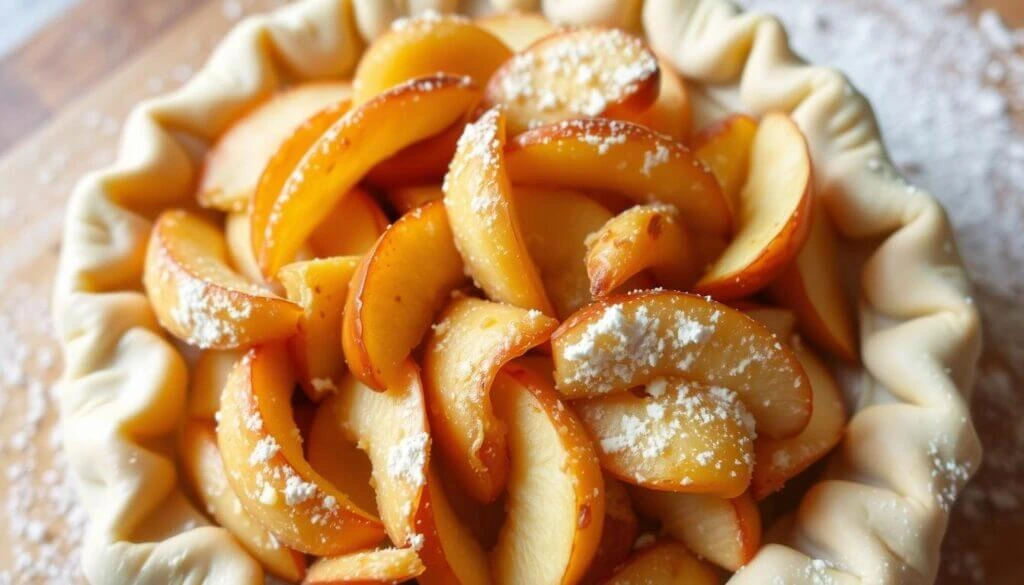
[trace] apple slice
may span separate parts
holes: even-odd
[[[489,105],[503,104],[507,107],[509,131],[514,134],[545,124],[572,118],[628,115],[645,110],[656,100],[659,86],[659,69],[657,60],[642,40],[619,29],[584,28],[558,32],[543,38],[507,61],[494,73],[485,90],[485,102]]]
[[[746,115],[736,114],[702,130],[694,139],[692,148],[694,153],[715,175],[735,213],[740,209],[740,193],[748,175],[751,150],[758,127],[757,121]]]
[[[598,230],[614,217],[604,207],[586,195],[574,191],[527,188],[515,188],[514,193],[518,214],[527,247],[531,257],[539,270],[541,279],[558,316],[564,319],[590,301],[589,280],[585,261],[587,237]]]
[[[375,187],[382,189],[419,185],[426,183],[440,183],[446,174],[467,121],[465,116],[440,133],[410,145],[374,166],[366,175],[365,181]]]
[[[659,59],[660,81],[660,87],[658,95],[653,105],[634,117],[629,119],[667,136],[680,143],[686,143],[690,133],[692,121],[691,107],[688,92],[682,79],[669,63]]]
[[[303,585],[388,585],[411,580],[423,573],[425,568],[416,551],[406,548],[386,548],[369,551],[363,551],[335,557],[322,558],[311,566]]]
[[[483,552],[466,527],[459,522],[447,501],[430,463],[431,443],[423,392],[419,375],[414,365],[408,362],[403,369],[404,381],[382,393],[374,391],[351,377],[346,378],[337,395],[330,398],[324,404],[336,417],[336,423],[349,440],[355,440],[371,461],[378,508],[392,542],[417,550],[427,569],[420,578],[421,583],[486,583],[486,560]]]
[[[496,372],[510,360],[547,341],[559,322],[536,311],[469,297],[456,297],[450,301],[425,341],[423,355],[424,381],[432,429],[447,469],[456,476],[462,488],[478,502],[491,502],[500,495],[505,485],[508,469],[505,428],[492,412],[489,395]]]
[[[649,291],[621,296],[592,304],[565,321],[551,337],[557,387],[563,396],[570,399],[601,395],[647,383],[659,377],[678,376],[709,386],[721,386],[736,392],[755,419],[758,433],[773,438],[793,437],[805,427],[810,416],[811,400],[809,383],[795,355],[764,326],[736,310],[703,297],[668,291]]]
[[[560,401],[555,390],[540,377],[515,364],[508,364],[496,378],[492,400],[498,417],[508,426],[508,442],[511,465],[508,486],[507,517],[491,555],[492,574],[496,584],[543,583],[577,584],[591,562],[601,537],[605,514],[604,486],[597,458],[581,423]]]
[[[797,343],[794,350],[810,380],[813,396],[813,411],[807,427],[797,436],[784,440],[758,439],[755,443],[755,465],[751,491],[754,497],[760,500],[781,489],[787,481],[805,470],[832,450],[842,439],[847,420],[847,414],[841,390],[827,367],[807,348]]]
[[[760,514],[754,500],[746,493],[736,498],[724,499],[702,494],[676,493],[639,489],[633,489],[631,493],[638,510],[643,514],[661,521],[663,531],[686,544],[693,551],[710,562],[734,572],[751,560],[761,546],[761,523]]]
[[[279,190],[259,188],[252,209],[252,232],[257,258],[265,275],[272,276],[284,264],[291,260],[300,246],[342,198],[374,165],[409,145],[440,132],[462,117],[478,101],[479,93],[468,78],[443,75],[409,80],[350,110],[323,133],[296,164]]]
[[[754,420],[734,393],[721,387],[705,387],[679,379],[659,379],[651,380],[642,396],[627,391],[573,402],[573,406],[594,442],[603,468],[616,477],[632,484],[662,490],[713,494],[724,497],[733,497],[745,491],[750,482],[753,465]]]
[[[362,509],[379,516],[375,491],[372,485],[372,464],[369,458],[341,428],[339,407],[341,401],[328,398],[317,405],[306,440],[307,459],[314,470],[331,483],[335,488],[349,496],[350,500]]]
[[[279,290],[274,290],[273,283],[267,283],[260,270],[251,246],[249,216],[248,212],[230,212],[224,220],[224,234],[227,251],[231,266],[240,274],[253,284],[264,286],[273,292],[279,293]]]
[[[376,202],[367,192],[359,188],[353,188],[331,211],[310,235],[309,242],[311,250],[316,257],[351,256],[361,255],[371,248],[390,223],[389,219]]]
[[[305,83],[275,94],[246,114],[229,128],[206,154],[197,189],[197,198],[200,205],[229,212],[244,212],[256,188],[261,173],[280,145],[305,121],[322,109],[348,99],[352,92],[351,85],[346,81]]]
[[[633,550],[638,531],[638,520],[629,495],[624,485],[606,473],[603,478],[605,487],[605,519],[601,537],[594,558],[580,583],[585,585],[605,583],[619,565],[629,557]]]
[[[213,421],[217,415],[220,405],[221,394],[231,371],[235,366],[245,355],[245,350],[237,349],[233,350],[204,350],[200,352],[191,371],[190,378],[187,413],[189,417],[209,421]]]
[[[228,484],[228,479],[217,444],[216,434],[212,422],[188,421],[182,429],[180,452],[183,469],[195,493],[206,510],[220,526],[228,530],[260,563],[264,568],[278,578],[293,582],[301,580],[306,570],[306,561],[304,555],[280,545],[275,537],[261,526],[243,510],[242,505]]]
[[[495,36],[462,16],[427,13],[422,16],[398,20],[392,26],[390,30],[372,42],[363,54],[353,77],[353,104],[360,104],[395,86],[415,78],[441,73],[468,76],[479,86],[483,86],[499,66],[512,56],[511,51]]]
[[[486,30],[499,39],[510,49],[515,52],[520,52],[541,39],[553,33],[557,30],[555,26],[541,15],[536,13],[512,11],[494,14],[478,18],[475,21],[478,26]]]
[[[851,308],[848,304],[840,280],[836,251],[835,233],[824,208],[817,205],[812,215],[809,238],[795,259],[769,287],[769,294],[780,303],[795,310],[800,331],[815,344],[849,363],[857,363],[856,331]]]
[[[506,150],[505,159],[508,175],[513,184],[518,185],[591,190],[610,190],[626,196],[638,203],[663,202],[674,206],[681,211],[683,220],[693,233],[726,237],[731,234],[732,219],[728,204],[714,176],[684,147],[672,140],[642,126],[617,120],[590,119],[586,120],[570,120],[537,128],[514,137]]]
[[[643,584],[658,585],[718,585],[720,580],[715,571],[699,560],[682,544],[672,541],[661,541],[636,553],[607,581],[604,585],[639,585]]]
[[[481,289],[493,300],[539,310],[549,315],[555,314],[548,300],[536,266],[529,255],[521,229],[504,164],[505,116],[501,108],[494,108],[466,127],[444,181],[444,199],[456,245],[464,260],[469,273]]]
[[[146,291],[160,324],[177,338],[199,348],[231,349],[287,337],[295,332],[302,311],[298,306],[255,285],[229,267],[225,240],[219,229],[197,216],[181,210],[169,210],[161,214],[154,225],[146,256],[143,279]]]
[[[787,343],[791,339],[796,327],[796,314],[791,310],[778,307],[757,305],[752,303],[738,303],[733,306],[755,320],[765,325],[779,339]]]
[[[321,556],[336,555],[374,546],[385,536],[379,520],[356,506],[346,496],[313,470],[303,455],[300,434],[293,418],[291,397],[295,382],[284,347],[270,344],[251,349],[232,371],[223,392],[217,431],[217,438],[229,481],[244,509],[285,545],[302,552]]]
[[[696,282],[701,268],[698,252],[688,230],[677,220],[678,209],[661,203],[631,207],[615,217],[590,236],[586,243],[587,251],[585,261],[590,284],[590,293],[596,298],[604,297],[618,289],[633,277],[647,269],[651,269],[659,285],[678,290],[684,290]]]
[[[771,113],[763,118],[751,145],[749,175],[739,197],[738,230],[733,240],[718,259],[709,267],[697,285],[696,291],[724,300],[739,298],[754,293],[775,279],[796,256],[809,237],[813,199],[810,155],[803,134],[793,121],[785,114]]]
[[[403,216],[385,232],[371,250],[364,256],[350,285],[343,318],[342,341],[345,358],[352,372],[364,383],[378,390],[384,390],[390,382],[400,378],[402,365],[429,328],[435,314],[444,304],[452,291],[464,281],[462,261],[455,247],[445,208],[441,202],[435,202],[419,208]]]
[[[385,191],[384,195],[387,200],[399,214],[404,214],[418,207],[425,205],[430,202],[442,200],[444,196],[444,192],[440,184],[429,184],[425,185],[389,188]]]
[[[284,266],[278,273],[278,279],[286,289],[288,298],[304,309],[299,322],[297,332],[288,342],[302,387],[311,400],[316,402],[335,389],[346,369],[340,335],[342,316],[350,281],[360,260],[354,256],[338,256],[329,258],[294,263]]]

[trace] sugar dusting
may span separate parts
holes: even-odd
[[[855,0],[795,4],[787,0],[739,0],[748,7],[781,14],[797,50],[818,63],[840,67],[873,103],[894,161],[910,180],[939,198],[950,212],[961,253],[976,287],[977,303],[985,321],[986,345],[973,398],[973,416],[986,451],[981,470],[959,495],[946,539],[938,582],[944,585],[984,584],[997,579],[986,568],[1000,563],[999,558],[1024,527],[1024,395],[1019,390],[1024,374],[1024,315],[1024,272],[1009,268],[1024,265],[1024,242],[1018,227],[1024,223],[1024,37],[1024,29],[1011,30],[992,10],[974,14],[964,0],[905,1]],[[962,488],[960,469],[937,450],[930,456],[935,478],[934,496],[946,503]]]

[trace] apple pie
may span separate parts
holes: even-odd
[[[489,10],[462,15],[399,10],[405,3],[308,0],[239,25],[193,81],[177,93],[140,105],[127,126],[121,162],[80,182],[71,201],[56,296],[60,334],[65,347],[64,432],[92,522],[83,563],[90,582],[262,583],[266,575],[291,583],[557,584],[716,583],[728,572],[731,583],[929,583],[934,577],[945,517],[981,457],[966,401],[979,341],[978,321],[943,211],[932,198],[905,183],[888,162],[869,108],[838,72],[806,65],[793,56],[777,20],[740,12],[725,0],[623,0],[544,2],[542,12]],[[198,156],[180,144],[182,132],[207,145]]]

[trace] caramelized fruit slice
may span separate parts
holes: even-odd
[[[720,386],[735,391],[756,420],[758,434],[774,438],[794,436],[806,426],[811,410],[810,386],[796,356],[764,326],[736,310],[702,297],[667,291],[648,291],[615,298],[593,304],[566,320],[552,336],[555,377],[560,393],[568,399],[599,395],[640,385],[659,377],[678,376],[709,386]]]
[[[191,370],[187,412],[189,417],[213,422],[219,409],[221,395],[230,373],[237,363],[245,354],[244,350],[237,349],[233,350],[202,350]]]
[[[456,245],[465,261],[469,273],[478,285],[492,300],[539,310],[549,315],[555,314],[548,300],[536,266],[528,253],[504,165],[505,116],[501,109],[495,108],[485,113],[479,120],[467,126],[461,138],[444,183],[444,199]]]
[[[534,262],[539,270],[541,279],[559,317],[564,319],[590,301],[589,280],[584,259],[586,252],[585,240],[613,217],[603,206],[584,194],[572,191],[529,188],[516,188],[514,194],[518,213],[527,247]]]
[[[641,513],[660,520],[664,531],[683,542],[698,555],[730,571],[735,571],[751,560],[761,546],[761,525],[760,514],[754,500],[746,493],[736,498],[724,499],[702,494],[673,493],[639,489],[634,489],[632,493],[634,502]]]
[[[365,177],[366,182],[376,187],[384,189],[430,183],[439,183],[443,180],[456,149],[458,141],[466,125],[466,120],[464,117],[438,134],[410,145],[373,167]]]
[[[346,368],[342,352],[340,331],[344,306],[350,281],[356,269],[358,258],[353,256],[338,256],[330,258],[293,263],[285,266],[278,272],[278,279],[284,285],[289,299],[303,308],[303,314],[299,321],[298,330],[288,343],[302,387],[311,400],[318,401],[326,394],[335,390]]]
[[[810,156],[803,134],[787,115],[773,113],[765,116],[758,129],[751,147],[749,175],[739,197],[737,233],[726,249],[707,270],[696,287],[697,291],[724,300],[746,296],[764,287],[783,271],[788,263],[794,259],[807,240],[810,230],[813,198]]]
[[[606,223],[587,240],[586,266],[590,282],[590,293],[597,298],[604,297],[618,289],[631,278],[647,269],[651,269],[659,285],[678,290],[684,290],[696,282],[700,269],[700,257],[688,230],[677,220],[678,211],[674,207],[663,204],[650,204],[630,208]]]
[[[659,86],[659,69],[657,59],[640,39],[617,29],[589,28],[561,31],[543,38],[510,59],[496,71],[486,87],[485,102],[491,105],[503,104],[507,107],[509,131],[513,134],[548,123],[573,118],[605,116],[618,117],[642,111],[655,102]]]
[[[388,229],[362,260],[349,288],[343,319],[342,340],[345,358],[352,372],[367,385],[382,391],[400,372],[401,366],[428,329],[436,312],[447,300],[451,291],[464,281],[462,260],[454,246],[452,234],[443,204],[436,202],[407,213]]]
[[[327,398],[317,406],[306,441],[307,459],[314,470],[331,483],[335,488],[349,496],[350,500],[362,509],[379,516],[375,491],[372,485],[372,464],[368,457],[342,429],[341,425],[340,400]]]
[[[685,143],[689,137],[692,121],[691,107],[688,92],[682,79],[669,63],[659,60],[660,76],[660,88],[657,98],[652,106],[630,119],[657,132],[665,135],[678,142]]]
[[[730,235],[732,218],[728,204],[714,176],[684,147],[668,138],[641,126],[627,122],[603,119],[571,120],[540,127],[517,136],[510,142],[505,155],[507,172],[513,184],[518,185],[615,191],[639,203],[660,202],[672,205],[679,209],[683,220],[694,233],[725,237]]]
[[[751,147],[758,128],[757,121],[747,115],[737,114],[704,129],[694,139],[692,149],[697,158],[701,161],[713,172],[735,213],[740,209],[740,192],[748,176]]]
[[[425,205],[434,201],[441,201],[445,195],[441,185],[437,184],[424,185],[392,188],[385,191],[385,198],[399,214],[405,214],[414,209]]]
[[[809,239],[795,259],[769,287],[769,294],[779,302],[795,311],[801,332],[817,345],[847,362],[855,363],[857,359],[856,330],[851,308],[848,304],[840,280],[836,251],[835,233],[824,208],[818,205],[812,214]]]
[[[282,543],[301,552],[323,556],[340,554],[373,546],[385,536],[379,520],[354,505],[349,499],[313,470],[303,455],[300,434],[293,418],[291,397],[295,382],[286,351],[277,345],[264,345],[251,350],[230,374],[222,398],[217,434],[218,442],[230,483],[246,511],[255,518]]]
[[[229,267],[224,237],[219,230],[197,216],[181,210],[169,210],[160,215],[153,229],[146,257],[143,281],[152,306],[161,325],[178,338],[200,348],[230,349],[287,337],[295,332],[302,311],[298,306],[251,283]]]
[[[559,323],[539,312],[468,297],[453,298],[438,318],[424,345],[424,382],[430,410],[431,425],[447,469],[456,476],[462,488],[478,502],[491,502],[502,493],[508,473],[508,458],[504,427],[491,410],[490,389],[496,373],[505,363],[547,340]]]
[[[491,567],[494,581],[499,584],[540,583],[577,583],[592,560],[601,536],[605,514],[605,497],[601,472],[591,443],[578,419],[560,401],[554,389],[541,378],[525,368],[510,364],[497,376],[492,397],[497,415],[508,427],[508,441],[511,464],[508,486],[507,517],[491,555]]]
[[[281,144],[305,121],[322,109],[347,99],[352,91],[349,82],[318,82],[302,84],[276,94],[250,111],[230,127],[207,153],[199,180],[197,195],[199,205],[226,211],[243,212],[248,205],[263,170]]]
[[[770,306],[762,306],[750,303],[741,303],[734,306],[748,316],[765,325],[779,340],[790,340],[795,330],[796,324],[796,317],[794,312],[788,309]]]
[[[309,246],[316,257],[348,256],[361,255],[371,248],[390,223],[387,217],[373,198],[364,190],[354,187],[331,211],[310,235]]]
[[[805,470],[832,450],[842,438],[847,420],[847,414],[841,391],[828,368],[807,348],[796,343],[794,350],[809,378],[813,394],[813,411],[807,427],[797,436],[784,440],[758,439],[755,443],[755,467],[751,489],[753,496],[759,500],[782,488],[787,481]]]
[[[273,283],[267,283],[260,270],[251,245],[249,213],[245,212],[232,212],[227,215],[224,222],[224,234],[228,257],[233,268],[251,283],[266,287],[276,293],[281,291],[274,290]]]
[[[425,568],[416,551],[406,548],[388,548],[350,553],[346,555],[321,559],[311,566],[303,585],[387,585],[411,580],[423,573]]]
[[[218,524],[228,530],[260,563],[264,568],[277,577],[292,582],[302,580],[307,564],[303,555],[280,545],[272,534],[268,532],[244,511],[241,504],[229,485],[212,423],[191,421],[186,423],[182,431],[181,460],[184,471],[200,501],[208,512]]]
[[[353,103],[359,104],[399,84],[415,78],[441,73],[469,76],[477,86],[483,86],[495,70],[512,55],[511,51],[495,36],[461,16],[429,14],[428,16],[416,17],[397,21],[388,32],[375,40],[364,52],[353,78]]]
[[[630,497],[624,485],[606,473],[603,477],[605,486],[605,519],[601,537],[594,558],[580,582],[584,584],[603,584],[619,565],[629,557],[632,552],[638,531],[638,519],[633,509]]]
[[[716,585],[721,582],[715,572],[697,558],[681,544],[673,541],[663,541],[638,552],[630,559],[607,581],[604,585]]]
[[[603,468],[628,483],[661,490],[715,494],[725,497],[732,497],[744,492],[749,484],[753,466],[754,422],[749,413],[733,392],[721,387],[707,388],[678,379],[656,379],[647,384],[646,395],[640,397],[632,392],[617,392],[611,395],[575,401],[573,405],[594,441]]]
[[[512,11],[490,15],[476,19],[476,24],[486,30],[499,39],[512,51],[520,52],[541,39],[556,31],[556,27],[542,16],[536,13]]]
[[[272,275],[285,263],[291,260],[301,244],[345,194],[376,164],[410,144],[441,132],[461,117],[477,102],[479,94],[468,78],[439,75],[412,80],[393,88],[352,109],[338,120],[313,144],[294,168],[280,190],[258,189],[253,208],[252,226],[256,256],[265,275]],[[271,199],[269,206],[263,198]]]

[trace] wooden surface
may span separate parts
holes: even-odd
[[[49,323],[47,302],[60,245],[60,229],[67,195],[77,177],[112,160],[121,121],[135,102],[176,87],[196,70],[219,38],[235,23],[239,5],[247,11],[264,9],[275,3],[270,0],[251,0],[234,4],[205,0],[85,0],[46,27],[21,48],[0,59],[0,205],[0,282],[5,283],[5,294],[0,296],[0,326],[7,328],[0,336],[0,353],[12,351],[39,358],[27,360],[25,377],[48,389],[59,373],[59,365],[43,357],[57,354]],[[981,556],[990,576],[987,583],[1016,584],[1024,562],[1017,558],[1024,527],[1002,520],[985,539],[992,543]],[[31,435],[44,459],[32,472],[41,478],[46,469],[46,448],[56,416],[54,406],[46,412]],[[977,3],[1000,8],[1008,22],[1024,25],[1024,3],[1020,0],[992,0]],[[5,397],[0,408],[15,413],[31,407],[32,397],[24,391]],[[0,439],[23,431],[19,417],[0,417]],[[0,545],[0,572],[15,565],[10,547]],[[0,474],[0,495],[7,493],[8,477]],[[9,464],[19,456],[9,451],[1,454]],[[969,583],[950,577],[942,583]]]

